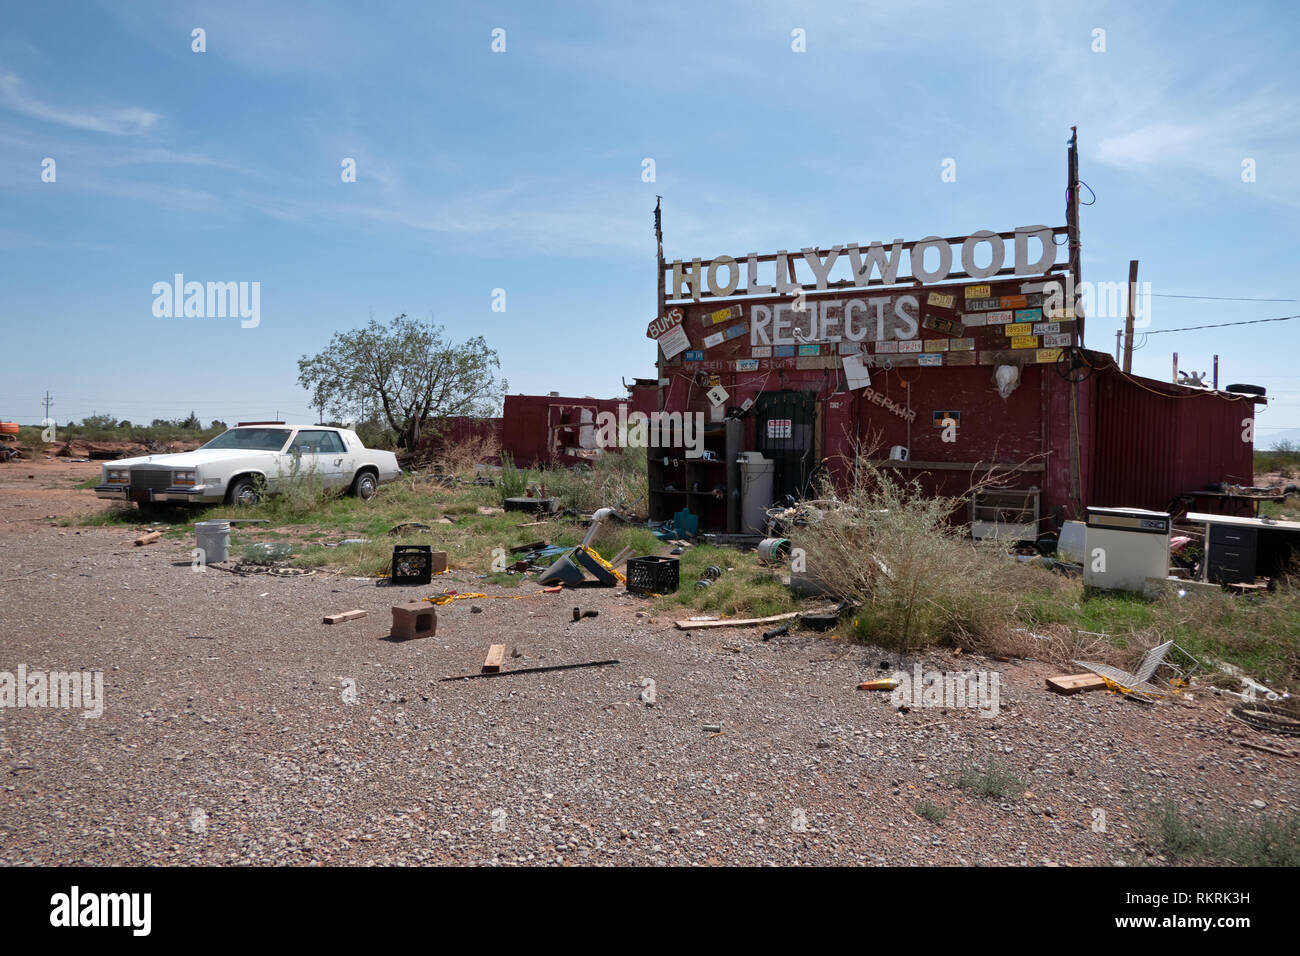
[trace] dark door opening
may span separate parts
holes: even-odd
[[[763,392],[758,398],[757,439],[760,452],[775,462],[773,493],[775,501],[789,495],[802,499],[808,494],[814,469],[814,427],[816,418],[815,393],[791,390]]]

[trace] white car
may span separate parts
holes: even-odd
[[[194,451],[137,457],[104,463],[101,483],[95,489],[97,497],[139,502],[142,506],[154,502],[255,504],[265,494],[273,494],[300,476],[317,475],[326,489],[345,490],[362,499],[373,498],[380,483],[394,480],[401,472],[393,452],[365,448],[353,430],[321,426],[276,423],[243,423],[226,431]]]

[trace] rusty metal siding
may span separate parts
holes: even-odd
[[[1091,466],[1093,485],[1088,503],[1100,506],[1168,509],[1178,496],[1218,482],[1253,483],[1253,444],[1242,441],[1241,419],[1252,415],[1253,403],[1221,394],[1203,392],[1132,376],[1126,377],[1112,367],[1093,375],[1096,396],[1095,429]]]

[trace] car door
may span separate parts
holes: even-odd
[[[325,473],[327,487],[340,488],[349,483],[354,469],[354,461],[340,434],[333,430],[323,430],[318,449],[318,458]]]
[[[321,454],[321,445],[324,437],[329,432],[313,429],[300,429],[288,448],[288,456],[283,472],[286,481],[308,481],[314,478],[319,479],[324,486],[330,487],[329,469],[330,459],[329,454]]]

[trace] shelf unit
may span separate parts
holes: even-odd
[[[687,458],[685,447],[648,448],[649,519],[653,521],[666,521],[685,508],[700,519],[700,530],[726,529],[728,524],[728,499],[733,489],[729,475],[726,428],[721,423],[705,428],[703,450],[714,457]]]

